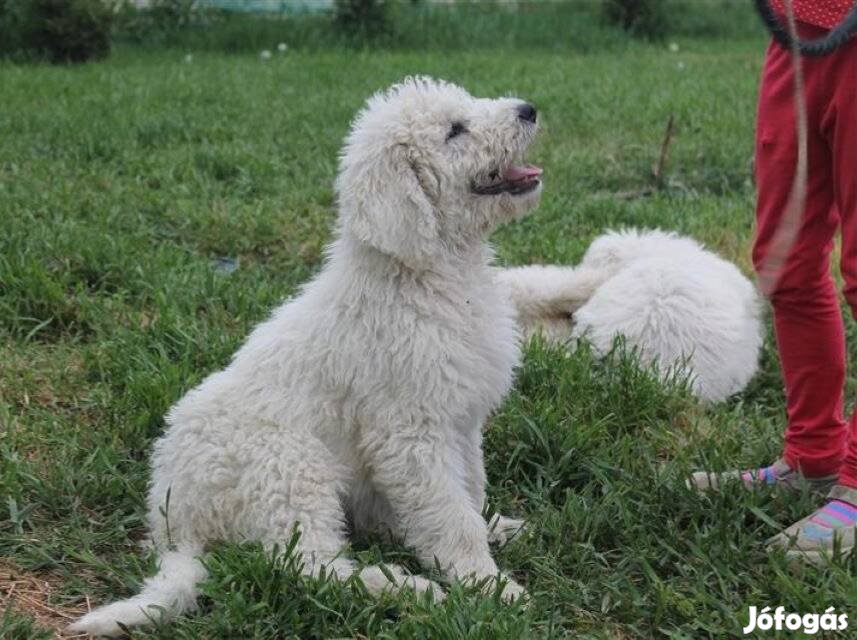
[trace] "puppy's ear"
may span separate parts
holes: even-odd
[[[441,250],[436,205],[439,188],[438,180],[419,153],[407,144],[396,144],[359,165],[345,166],[338,180],[342,227],[363,242],[414,267],[426,265]]]

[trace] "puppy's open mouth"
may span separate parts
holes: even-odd
[[[488,174],[487,179],[483,182],[474,181],[472,185],[472,192],[479,195],[495,195],[503,193],[508,193],[512,195],[520,195],[531,192],[539,186],[540,182],[539,178],[543,172],[541,168],[533,165],[511,165],[502,171],[495,170]]]

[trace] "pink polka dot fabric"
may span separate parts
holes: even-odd
[[[831,29],[841,22],[854,4],[854,0],[791,0],[796,20],[827,29]],[[778,14],[785,15],[785,5],[783,0],[771,0],[771,6]]]

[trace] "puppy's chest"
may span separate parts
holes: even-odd
[[[466,299],[463,308],[464,321],[462,325],[463,331],[458,335],[451,335],[446,350],[458,379],[458,384],[461,388],[469,390],[475,395],[475,402],[480,405],[487,405],[488,410],[497,407],[511,386],[515,368],[520,362],[520,352],[518,335],[511,307],[494,297],[475,296]]]

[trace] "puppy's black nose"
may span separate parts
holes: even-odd
[[[523,103],[517,107],[518,115],[520,119],[533,123],[535,123],[537,119],[537,112],[536,108],[532,105],[528,103]]]

